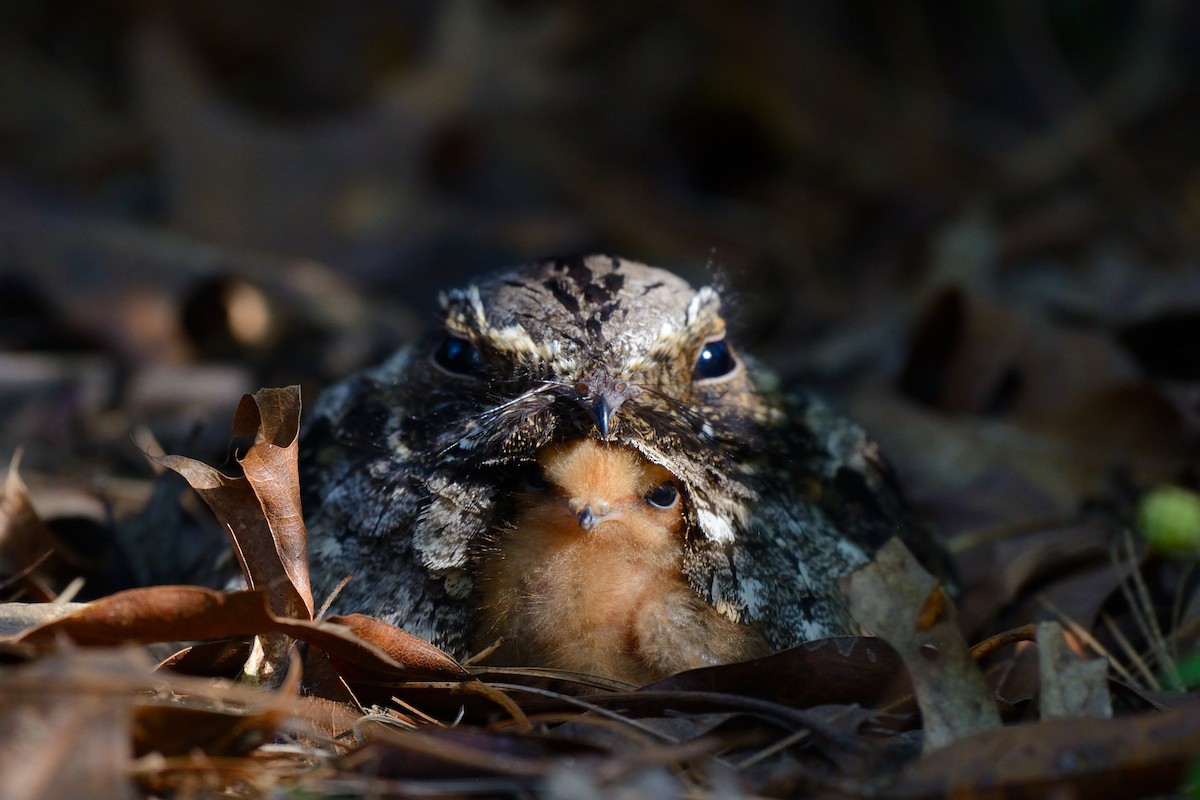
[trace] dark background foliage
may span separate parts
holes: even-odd
[[[740,345],[761,355],[789,381],[807,380],[836,395],[881,438],[925,507],[951,531],[1076,507],[1082,498],[1107,491],[1114,471],[1147,480],[1177,477],[1190,461],[1200,278],[1194,268],[1200,175],[1195,157],[1198,8],[1192,3],[983,2],[605,3],[482,0],[478,2],[100,2],[0,3],[0,455],[24,445],[30,474],[145,479],[143,425],[170,442],[223,456],[225,419],[244,390],[301,382],[307,395],[404,342],[431,319],[437,291],[484,271],[547,255],[606,250],[725,285]],[[978,426],[1001,425],[1000,451],[979,446]],[[146,490],[120,483],[136,509]],[[959,439],[964,417],[975,439]]]

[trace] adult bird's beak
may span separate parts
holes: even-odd
[[[591,379],[575,384],[576,400],[588,413],[595,424],[601,439],[608,439],[613,430],[617,412],[626,401],[640,393],[640,388],[631,382],[614,380],[606,375],[597,375]]]

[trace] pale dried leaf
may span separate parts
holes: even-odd
[[[1062,717],[1096,717],[1111,718],[1112,704],[1108,689],[1108,660],[1101,658],[1083,660],[1069,650],[1061,626],[1058,622],[1048,621],[1038,624],[1036,633],[1039,667],[1039,705],[1042,719]]]
[[[76,603],[0,603],[0,637],[8,637],[18,635],[24,631],[54,620],[59,619],[84,608],[86,604]]]
[[[842,580],[850,602],[851,612],[858,624],[879,636],[896,650],[909,672],[924,722],[926,753],[943,747],[968,734],[1000,726],[996,703],[958,628],[956,609],[935,578],[923,569],[899,539],[892,539],[881,549],[871,563]]]

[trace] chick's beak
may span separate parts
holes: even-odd
[[[574,513],[582,532],[590,532],[606,518],[612,510],[610,504],[602,499],[596,499],[586,503],[580,498],[572,498],[569,504]]]

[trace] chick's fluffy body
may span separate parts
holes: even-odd
[[[727,338],[720,297],[712,287],[696,289],[670,272],[617,258],[595,256],[537,262],[445,295],[442,326],[385,362],[325,391],[308,421],[300,456],[315,594],[327,592],[349,573],[356,576],[338,597],[337,610],[376,614],[464,658],[489,626],[504,628],[504,607],[532,617],[525,606],[481,599],[479,553],[513,530],[512,553],[530,574],[544,574],[547,556],[570,563],[538,591],[566,610],[556,612],[548,601],[533,630],[552,631],[545,658],[571,636],[557,631],[589,632],[612,604],[626,614],[641,586],[660,575],[670,602],[660,603],[663,641],[687,651],[686,631],[704,638],[716,621],[755,628],[772,649],[854,629],[836,581],[894,534],[936,563],[939,554],[900,498],[872,442],[856,427],[809,393],[779,394],[772,377]],[[568,526],[549,521],[553,509],[522,500],[523,472],[540,457],[571,493],[590,487],[629,499],[639,482],[669,475],[680,490],[679,514],[660,519],[642,510],[626,519],[617,543],[556,539]],[[641,459],[612,483],[602,472],[573,474],[570,452],[544,449],[558,442],[596,441]],[[606,459],[580,445],[575,454],[597,469]],[[620,595],[598,590],[614,578],[626,588]],[[690,656],[671,660],[654,674],[695,661]],[[573,575],[589,589],[573,595]],[[611,624],[595,635],[617,638]],[[622,644],[624,653],[654,651]],[[520,535],[530,535],[533,546],[518,545]]]
[[[683,577],[682,558],[685,519],[672,474],[629,449],[601,444],[591,439],[546,447],[537,459],[546,484],[520,493],[516,518],[479,557],[478,575],[481,591],[483,624],[477,635],[480,650],[496,635],[505,642],[492,661],[545,666],[641,684],[689,668],[713,665],[766,654],[766,645],[752,629],[724,618],[696,595]],[[666,489],[655,505],[654,491]]]

